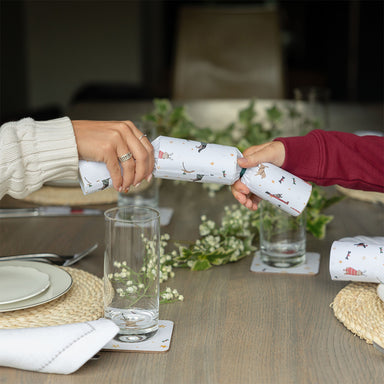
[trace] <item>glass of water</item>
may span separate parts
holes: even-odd
[[[306,256],[306,229],[305,210],[298,216],[292,216],[286,213],[277,207],[266,201],[261,201],[260,226],[260,252],[262,262],[273,267],[286,268],[296,266],[305,262]]]
[[[119,326],[120,330],[115,339],[124,342],[137,342],[146,340],[154,335],[158,329],[159,307],[159,270],[160,248],[160,223],[158,211],[148,207],[129,206],[109,209],[105,212],[106,232],[106,244],[104,262],[104,311],[105,317],[112,320]]]

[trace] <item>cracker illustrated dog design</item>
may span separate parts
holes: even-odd
[[[265,164],[260,164],[258,167],[258,171],[255,175],[255,176],[259,176],[260,175],[263,180],[266,176],[265,169],[270,167],[263,165]]]

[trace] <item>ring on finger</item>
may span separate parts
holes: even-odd
[[[132,158],[132,153],[130,152],[127,153],[119,157],[118,158],[121,163],[129,160]]]
[[[147,134],[142,134],[139,138],[140,142],[144,137],[147,137]]]

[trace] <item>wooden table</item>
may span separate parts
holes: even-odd
[[[184,269],[176,270],[176,277],[166,282],[185,296],[185,302],[160,305],[160,318],[172,320],[175,324],[170,350],[165,353],[152,354],[136,353],[104,352],[99,360],[89,362],[72,375],[66,376],[36,373],[0,367],[0,383],[168,383],[173,384],[201,383],[205,384],[248,383],[382,383],[384,376],[384,355],[351,333],[336,319],[330,306],[335,296],[348,282],[332,281],[328,270],[330,247],[333,241],[342,237],[362,234],[370,236],[384,236],[384,207],[348,198],[327,210],[336,217],[329,226],[325,240],[320,241],[308,235],[307,250],[321,253],[320,274],[313,276],[259,274],[250,272],[251,256],[239,262],[218,267],[202,272],[192,272]],[[95,242],[104,243],[104,219],[100,217],[81,217],[6,219],[0,220],[0,255],[43,251],[65,253],[78,251]],[[160,205],[176,209],[171,223],[161,231],[171,233],[171,239],[195,240],[198,235],[198,225],[202,213],[213,219],[219,218],[224,205],[236,203],[228,190],[223,190],[212,200],[200,184],[175,185],[167,180],[161,184]],[[101,277],[103,268],[103,245],[95,253],[79,262],[76,267],[93,273]],[[0,206],[28,206],[23,202],[6,197],[0,201]]]

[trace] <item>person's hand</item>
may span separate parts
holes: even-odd
[[[283,165],[285,158],[285,148],[283,143],[279,141],[275,141],[247,148],[243,153],[243,158],[238,159],[238,163],[240,167],[245,168],[255,167],[261,163],[266,162],[271,163],[279,167]],[[232,194],[242,205],[251,210],[257,210],[260,200],[262,199],[250,192],[248,187],[239,180],[237,180],[231,187]]]
[[[102,162],[106,164],[111,177],[114,188],[119,191],[127,191],[131,185],[137,186],[145,177],[150,182],[154,165],[154,161],[153,148],[149,140],[143,134],[131,121],[94,121],[78,120],[72,122],[77,144],[78,153],[80,159]],[[119,157],[129,153],[133,155],[128,161],[119,162]],[[120,163],[123,170],[123,175],[121,175]]]

